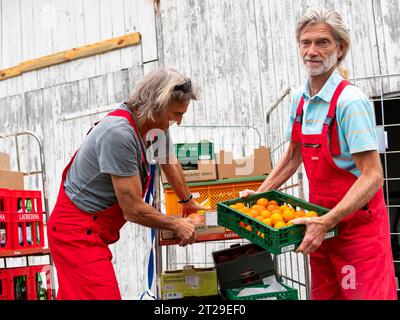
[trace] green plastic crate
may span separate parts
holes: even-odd
[[[198,143],[179,143],[174,145],[175,147],[176,155],[184,170],[197,169],[197,160],[214,160],[214,150],[213,143],[207,140],[203,140]]]
[[[303,200],[275,190],[272,190],[264,193],[260,193],[244,198],[239,198],[217,203],[218,225],[223,226],[233,231],[239,235],[262,247],[272,254],[280,254],[295,250],[301,244],[305,231],[305,225],[295,225],[286,227],[279,229],[275,229],[236,210],[228,206],[240,202],[250,207],[256,204],[257,200],[261,198],[277,201],[280,206],[286,203],[291,205],[294,209],[298,210],[298,208],[310,211],[315,211],[319,216],[327,213],[330,209],[315,205]],[[337,229],[336,227],[327,233],[325,239],[331,238],[337,235]],[[252,227],[251,232],[239,225],[240,221]],[[264,234],[264,238],[258,235],[259,232]]]
[[[280,284],[287,289],[287,291],[281,292],[271,292],[267,293],[257,294],[241,297],[237,296],[243,288],[226,289],[226,298],[229,300],[261,300],[265,299],[287,300],[298,300],[298,293],[297,289],[292,288],[282,283]],[[257,286],[244,287],[247,288],[265,288],[269,286],[264,285],[255,285]]]

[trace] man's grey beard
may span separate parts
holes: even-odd
[[[317,76],[322,74],[328,71],[338,62],[337,54],[336,50],[332,55],[322,61],[322,63],[317,67],[311,67],[306,64],[307,61],[304,62],[304,66],[309,76]]]

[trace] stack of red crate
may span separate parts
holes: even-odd
[[[11,214],[10,210],[11,206],[10,203],[11,199],[10,196],[10,190],[6,189],[0,189],[0,250],[12,250],[11,233],[12,235],[11,226]]]
[[[8,274],[7,269],[3,270],[0,270],[0,300],[8,300],[9,293],[8,290]]]
[[[52,300],[52,290],[50,278],[51,266],[49,265],[40,265],[38,266],[34,266],[6,269],[0,270],[0,300]]]
[[[0,250],[18,250],[23,252],[24,249],[37,248],[44,248],[44,214],[43,210],[41,192],[37,191],[16,190],[0,189],[0,221],[1,241]]]

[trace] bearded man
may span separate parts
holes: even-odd
[[[277,189],[295,173],[300,165],[304,164],[309,184],[309,202],[331,209],[325,216],[292,220],[293,224],[306,224],[306,234],[297,251],[306,254],[310,254],[311,276],[311,299],[397,299],[393,260],[390,241],[389,220],[382,189],[383,183],[383,172],[379,156],[373,109],[368,99],[359,89],[343,78],[338,70],[349,49],[350,40],[347,28],[339,14],[333,10],[313,9],[306,13],[298,23],[296,34],[301,57],[308,75],[308,79],[305,86],[296,91],[292,99],[290,121],[285,135],[290,142],[289,148],[257,192],[263,192],[273,189]],[[325,234],[335,226],[338,226],[338,236],[324,241]]]

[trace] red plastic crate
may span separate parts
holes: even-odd
[[[18,212],[27,213],[26,208],[27,200],[30,199],[32,203],[32,208],[31,212],[39,213],[43,212],[42,202],[41,191],[29,190],[10,190],[10,206],[11,204],[10,211],[13,212]],[[19,200],[21,200],[22,207],[19,207]]]
[[[0,270],[0,282],[2,286],[2,291],[0,291],[0,300],[52,300],[51,274],[52,270],[50,265],[40,265],[38,266],[34,266],[6,269]],[[39,283],[38,273],[41,277],[40,279],[44,284]]]
[[[12,250],[16,249],[21,251],[32,248],[44,248],[44,222],[45,214],[43,211],[41,191],[18,190],[0,189],[0,233],[2,237],[0,243],[0,250]],[[26,208],[29,201],[31,204],[31,208]]]
[[[12,235],[12,231],[11,214],[9,213],[0,213],[0,252],[3,250],[12,250],[13,248]]]
[[[12,231],[11,238],[13,249],[17,249],[23,251],[23,249],[35,248],[36,247],[40,248],[44,247],[44,224],[43,220],[44,216],[44,213],[17,213],[15,214],[11,214],[11,229]]]
[[[9,300],[9,277],[7,270],[0,270],[0,300]]]
[[[30,291],[33,294],[27,299],[32,300],[52,300],[52,294],[51,275],[52,269],[50,265],[41,265],[37,266],[31,266],[32,281],[28,284],[31,286]],[[38,282],[41,281],[41,283]]]
[[[10,190],[6,189],[0,189],[0,250],[8,250],[12,249],[12,238],[11,236],[12,232],[10,206]]]
[[[0,188],[0,212],[11,212],[11,205],[10,200],[11,202],[10,194],[10,190],[8,189]]]
[[[0,253],[2,249],[3,250],[9,250],[13,249],[12,238],[12,232],[11,215],[10,213],[0,212]]]
[[[32,288],[31,281],[32,283],[33,274],[30,267],[21,267],[19,268],[12,268],[4,270],[8,273],[7,277],[7,281],[8,285],[6,286],[8,290],[8,295],[7,300],[27,300],[33,296]]]
[[[10,204],[12,233],[11,238],[13,249],[23,250],[27,248],[44,247],[44,215],[42,203],[41,192],[39,191],[10,190]],[[31,208],[30,210],[26,207],[29,199],[31,203]]]

